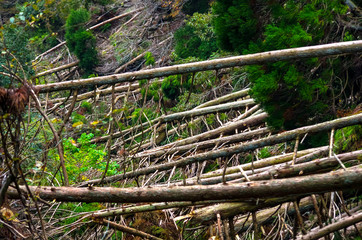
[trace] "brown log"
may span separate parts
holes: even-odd
[[[59,91],[69,89],[84,88],[89,86],[120,83],[160,77],[165,77],[171,75],[181,74],[204,71],[248,65],[259,64],[264,64],[270,62],[285,61],[304,58],[328,56],[335,55],[352,53],[357,53],[362,51],[362,40],[353,41],[320,45],[289,49],[279,50],[254,54],[211,60],[165,67],[139,71],[92,78],[55,83],[51,83],[43,85],[38,85],[37,88],[40,92],[44,92]]]
[[[138,230],[130,227],[115,223],[111,221],[104,219],[99,219],[101,220],[96,220],[95,222],[108,227],[108,226],[117,230],[136,236],[142,237],[143,239],[162,240],[161,238],[156,237],[152,235]]]
[[[286,197],[304,194],[321,193],[332,191],[354,189],[358,189],[362,188],[362,165],[345,170],[341,170],[324,174],[319,174],[308,176],[272,180],[256,182],[251,182],[236,184],[224,184],[208,186],[195,186],[167,187],[161,188],[157,187],[133,188],[91,187],[86,188],[66,187],[41,187],[29,186],[34,195],[39,197],[44,200],[53,201],[53,200],[65,202],[100,202],[123,203],[155,202],[190,201],[219,200],[231,200],[235,199],[242,200],[260,198]],[[14,188],[9,189],[7,193],[9,198],[20,198],[18,193]],[[20,187],[25,193],[25,186]]]
[[[311,240],[318,239],[331,233],[338,230],[345,228],[354,224],[362,221],[362,211],[361,211],[349,216],[345,217],[341,219],[337,222],[330,224],[322,228],[318,228],[314,229],[307,234],[306,235],[302,235],[297,237],[297,240]]]

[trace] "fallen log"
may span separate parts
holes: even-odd
[[[33,78],[38,78],[44,76],[49,75],[56,72],[70,68],[71,68],[78,65],[79,61],[78,60],[71,63],[67,64],[51,69],[47,70],[48,71],[41,72],[35,75]]]
[[[124,82],[130,82],[145,79],[150,79],[160,77],[164,77],[172,75],[220,69],[246,65],[263,64],[270,62],[285,61],[304,58],[328,56],[352,53],[357,53],[362,51],[362,40],[352,41],[304,47],[266,52],[239,56],[219,59],[190,63],[139,71],[92,78],[67,81],[66,82],[52,83],[35,86],[40,93],[73,89],[83,88],[96,85],[113,84]]]
[[[255,101],[252,99],[246,99],[248,100],[244,100],[227,103],[211,106],[195,109],[190,110],[188,111],[180,112],[168,115],[161,116],[159,119],[160,123],[166,122],[170,122],[183,119],[186,118],[190,118],[198,116],[210,114],[212,113],[223,112],[248,106],[255,104]]]
[[[262,122],[266,119],[268,113],[262,113],[257,115],[224,125],[212,130],[202,133],[183,139],[146,151],[141,153],[139,156],[148,156],[157,157],[161,156],[166,153],[171,149],[176,147],[195,143],[200,142],[204,140],[217,137],[221,134],[223,134],[234,131],[240,128],[244,129],[248,127],[253,126]],[[250,109],[248,112],[252,110]]]
[[[255,170],[283,163],[288,162],[293,159],[293,153],[286,153],[286,154],[275,156],[270,157],[256,161],[239,165],[238,166],[228,167],[225,172],[225,174],[239,173],[241,168],[245,171],[251,170]],[[325,147],[321,147],[303,150],[302,151],[298,151],[296,157],[302,159],[305,155],[309,155],[310,154],[312,158],[317,155],[321,153],[325,153],[328,152],[328,146],[323,146]],[[224,170],[223,169],[219,169],[214,171],[206,173],[200,176],[203,180],[204,179],[212,177],[220,176],[223,174]]]
[[[184,216],[179,216],[183,219],[191,218],[191,223],[204,224],[216,220],[218,212],[222,219],[227,219],[234,216],[254,211],[268,207],[268,208],[277,206],[277,205],[281,204],[295,200],[294,196],[293,198],[280,198],[268,199],[261,201],[256,202],[256,200],[251,202],[231,203],[224,203],[205,207],[194,210],[192,213]],[[270,216],[273,212],[274,214],[276,209],[264,209],[257,213],[258,222],[262,222],[266,219],[265,216]],[[302,205],[311,204],[310,198],[302,198]],[[246,218],[238,219],[238,222],[242,222],[246,220]],[[237,223],[235,227],[237,231],[241,230]],[[248,221],[252,223],[252,219]],[[286,207],[284,204],[284,208]]]
[[[122,232],[136,236],[142,237],[144,239],[159,240],[163,240],[160,238],[156,237],[152,235],[130,227],[115,223],[111,221],[104,219],[98,219],[94,222],[114,229],[115,229]]]
[[[349,216],[340,219],[338,222],[332,223],[322,228],[318,228],[311,230],[308,234],[304,235],[301,235],[296,238],[298,240],[311,240],[318,239],[331,233],[347,227],[362,221],[362,211],[361,211]]]
[[[304,194],[321,193],[333,191],[353,189],[358,189],[362,188],[362,165],[344,170],[322,174],[284,179],[280,179],[256,182],[251,182],[236,184],[226,184],[207,186],[192,186],[153,188],[152,187],[138,188],[86,187],[88,188],[67,187],[56,187],[40,186],[42,187],[28,186],[33,194],[44,200],[51,201],[55,200],[65,202],[99,202],[122,203],[156,202],[189,201],[222,200],[243,200],[261,198],[288,197]],[[12,199],[17,199],[20,197],[17,190],[13,188],[9,188],[7,192],[7,196]],[[22,186],[19,188],[26,192],[26,187]]]
[[[175,161],[152,166],[145,168],[138,169],[134,171],[112,176],[105,178],[103,182],[112,182],[124,179],[136,177],[149,174],[158,171],[162,171],[169,170],[175,167],[182,167],[197,162],[214,159],[221,157],[228,157],[238,153],[254,150],[263,147],[296,139],[297,137],[307,133],[327,131],[333,129],[337,129],[358,124],[362,124],[362,113],[350,116],[334,120],[313,125],[295,129],[296,130],[287,131],[280,134],[257,140],[210,152],[193,155],[180,160]],[[101,180],[99,179],[83,182],[80,186],[86,186],[89,184],[98,184]]]
[[[256,136],[261,136],[266,134],[270,132],[268,128],[263,128],[229,136],[195,143],[177,147],[166,148],[166,152],[164,149],[153,151],[153,149],[144,152],[138,153],[134,156],[136,158],[149,157],[153,158],[154,157],[162,156],[164,154],[170,155],[174,153],[181,154],[193,149],[197,148],[198,150],[208,148],[212,148],[217,145],[234,143],[239,142],[250,139]]]

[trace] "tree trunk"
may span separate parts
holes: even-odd
[[[158,171],[162,171],[169,170],[175,167],[182,167],[197,162],[214,159],[221,157],[228,157],[238,153],[254,150],[263,147],[296,139],[299,136],[312,132],[320,132],[329,130],[342,128],[348,126],[359,124],[362,124],[362,113],[350,116],[326,122],[304,127],[282,133],[269,137],[253,141],[222,149],[190,156],[180,160],[152,166],[134,171],[108,177],[103,180],[106,182],[112,182],[124,179],[136,177],[149,174]],[[82,183],[81,186],[86,186],[89,184],[98,184],[100,180],[96,179]]]
[[[124,82],[130,82],[145,79],[150,79],[159,77],[163,77],[171,75],[190,73],[211,70],[257,64],[263,64],[271,62],[284,61],[306,58],[328,56],[352,53],[357,53],[362,51],[362,40],[353,41],[320,45],[273,51],[239,56],[219,59],[198,62],[165,67],[158,68],[127,73],[117,74],[106,76],[55,83],[53,83],[42,85],[38,85],[37,88],[41,93],[71,89],[83,88],[96,85],[113,84]]]
[[[161,188],[157,187],[133,188],[91,187],[86,188],[66,187],[39,187],[29,186],[34,195],[44,200],[53,201],[53,200],[65,202],[99,202],[122,203],[156,202],[187,201],[222,200],[246,200],[252,198],[264,198],[283,197],[299,195],[351,189],[358,189],[362,188],[362,168],[360,164],[358,167],[349,168],[348,170],[341,170],[328,173],[322,174],[284,179],[242,183],[238,184],[224,184],[208,186],[195,186],[167,187]],[[19,198],[18,192],[12,188],[8,190],[8,198]],[[25,193],[25,187],[22,187]]]

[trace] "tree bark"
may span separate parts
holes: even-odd
[[[135,81],[143,79],[150,79],[159,77],[163,77],[171,75],[181,74],[226,68],[248,65],[270,63],[268,62],[287,61],[297,59],[316,57],[329,56],[343,54],[350,54],[357,53],[362,51],[362,40],[353,41],[320,45],[273,51],[239,56],[192,63],[178,65],[158,68],[127,73],[117,74],[106,76],[55,83],[51,83],[43,85],[38,85],[37,88],[41,93],[47,92],[58,91],[69,89],[83,88],[96,85],[112,84]]]
[[[180,154],[184,153],[192,149],[197,147],[198,150],[208,148],[212,148],[218,144],[222,144],[226,143],[228,144],[232,143],[239,142],[250,139],[256,136],[260,136],[266,134],[270,132],[267,128],[260,128],[262,129],[258,129],[229,136],[210,140],[199,142],[187,145],[177,147],[173,147],[169,148],[166,150],[164,149],[153,151],[154,149],[143,151],[145,152],[138,153],[134,156],[135,158],[150,157],[156,157],[164,155],[164,154],[171,155],[176,152]]]
[[[138,230],[130,227],[115,223],[111,221],[104,219],[99,219],[101,220],[96,220],[95,222],[105,226],[108,226],[117,230],[136,236],[142,237],[143,239],[162,240],[161,238],[156,237],[152,235]]]
[[[250,88],[247,88],[242,90],[228,94],[217,98],[204,103],[197,106],[195,109],[198,109],[206,107],[213,106],[227,102],[228,102],[235,99],[244,97],[248,95],[250,90]]]
[[[29,186],[34,195],[39,197],[44,200],[53,201],[53,200],[65,202],[100,202],[123,203],[155,202],[190,201],[221,200],[244,200],[254,198],[266,198],[294,196],[303,194],[322,193],[332,191],[354,189],[358,189],[362,188],[362,168],[360,164],[359,166],[343,170],[335,171],[330,173],[284,179],[273,180],[235,184],[224,184],[208,186],[193,186],[171,187],[159,188],[155,187],[135,188],[90,187],[86,188],[66,187],[48,187],[44,186],[40,187]],[[8,198],[19,198],[18,192],[12,188],[8,188]],[[24,185],[21,189],[25,190]]]
[[[337,222],[328,225],[322,228],[320,228],[314,229],[307,234],[302,236],[298,236],[296,240],[311,240],[318,239],[340,229],[345,228],[354,224],[362,221],[362,211],[360,211],[350,216],[342,218]]]
[[[79,61],[78,60],[71,63],[67,64],[51,69],[48,70],[37,74],[33,77],[36,78],[43,76],[49,75],[56,72],[70,68],[78,65]]]
[[[362,124],[362,113],[350,116],[330,121],[308,126],[285,132],[269,137],[253,141],[222,149],[190,156],[180,160],[152,166],[134,171],[108,177],[103,180],[106,182],[112,182],[124,179],[136,177],[149,174],[157,171],[163,171],[172,169],[174,167],[182,167],[192,163],[219,158],[220,157],[228,157],[238,153],[254,150],[263,147],[296,139],[297,136],[312,132],[320,132],[329,130],[342,128],[348,126],[359,124]],[[89,184],[99,184],[99,178],[82,183],[81,186],[86,186]]]
[[[188,111],[180,112],[168,115],[162,116],[159,119],[160,122],[169,122],[186,118],[189,118],[198,116],[210,114],[210,113],[223,112],[255,104],[255,101],[252,99],[246,99],[248,100],[244,100],[227,103],[221,104],[215,106],[211,106],[195,109],[190,110]]]

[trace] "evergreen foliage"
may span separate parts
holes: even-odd
[[[233,51],[235,50],[241,52],[247,47],[249,42],[254,39],[257,31],[257,21],[255,18],[254,13],[250,5],[250,1],[246,0],[219,0],[214,3],[212,9],[215,16],[213,20],[213,24],[219,47],[228,51]]]
[[[92,70],[97,64],[96,40],[94,36],[91,32],[86,30],[84,25],[88,21],[90,17],[88,11],[84,9],[79,9],[71,12],[67,19],[66,26],[66,33],[65,37],[67,41],[67,45],[70,51],[75,53],[79,60],[79,67],[85,70],[85,74],[91,74]]]
[[[210,57],[210,55],[218,49],[215,41],[215,37],[211,25],[211,14],[205,14],[195,13],[192,17],[185,22],[185,26],[182,27],[176,31],[174,36],[176,41],[175,50],[176,55],[181,58],[196,57],[202,60],[204,60]]]
[[[213,8],[214,17],[213,24],[220,48],[230,51],[236,51],[244,54],[314,45],[324,42],[335,41],[334,37],[342,33],[337,33],[333,36],[329,35],[337,16],[344,16],[349,8],[340,1],[315,0],[304,3],[290,0],[279,3],[275,2],[255,1],[237,1],[227,1],[221,0],[216,2]],[[330,106],[334,105],[338,100],[333,98],[334,91],[349,91],[336,87],[334,82],[336,78],[343,79],[343,69],[338,65],[339,60],[330,61],[314,58],[301,61],[279,62],[257,66],[249,66],[245,67],[252,85],[252,96],[259,102],[269,114],[268,123],[275,128],[293,128],[333,117],[333,110]],[[347,40],[352,40],[353,36],[347,35]],[[260,33],[257,31],[259,25]]]
[[[172,100],[175,100],[180,94],[181,81],[180,83],[181,78],[180,75],[173,75],[175,76],[170,76],[168,77],[163,80],[161,88],[164,95],[166,97]]]

